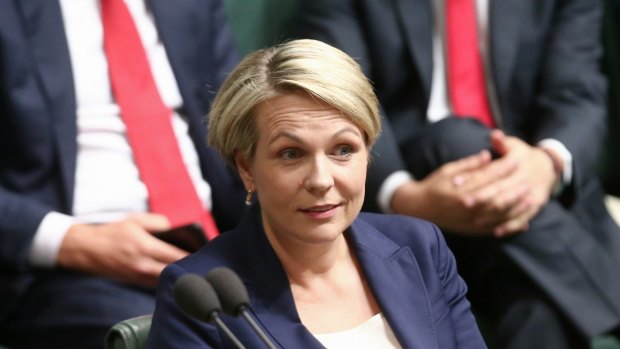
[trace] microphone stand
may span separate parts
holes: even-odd
[[[246,308],[247,307],[240,307],[239,312],[252,328],[253,329],[255,333],[257,333],[266,346],[270,349],[277,349],[271,341],[261,329],[253,318],[249,313]]]
[[[210,316],[210,321],[212,322],[225,333],[225,334],[233,343],[238,349],[246,349],[245,347],[239,340],[225,324],[221,319],[217,313],[218,312],[213,312]]]

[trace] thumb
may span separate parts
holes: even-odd
[[[505,155],[508,151],[508,141],[507,143],[508,138],[503,131],[495,129],[490,132],[490,139],[491,145],[494,151],[500,156]]]
[[[152,213],[134,213],[127,218],[139,225],[144,229],[150,232],[164,231],[172,228],[168,218],[162,214]]]

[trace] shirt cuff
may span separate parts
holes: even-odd
[[[56,212],[50,212],[42,220],[34,236],[28,256],[28,260],[32,266],[49,268],[56,267],[57,259],[61,244],[69,228],[76,223],[75,219],[70,216]]]
[[[377,200],[379,207],[383,213],[393,213],[390,203],[395,192],[400,186],[413,179],[413,178],[409,172],[403,170],[401,171],[397,171],[388,176],[383,182],[379,190]]]
[[[538,146],[543,147],[550,149],[560,156],[562,160],[563,164],[563,170],[561,178],[561,181],[564,186],[571,184],[573,172],[572,163],[572,155],[562,143],[557,140],[553,139],[544,139],[538,143]]]

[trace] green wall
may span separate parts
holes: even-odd
[[[284,40],[290,36],[290,31],[296,14],[298,10],[300,0],[225,0],[226,11],[233,30],[236,41],[242,54],[245,54],[256,49],[271,46]]]

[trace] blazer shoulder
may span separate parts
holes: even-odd
[[[405,248],[410,250],[418,261],[436,261],[449,250],[442,232],[436,225],[428,221],[412,217],[400,215],[369,213],[361,213],[352,226],[352,233],[356,241],[362,246],[384,256],[388,256]]]
[[[399,242],[425,241],[429,242],[436,239],[437,235],[441,235],[440,229],[433,223],[429,221],[413,217],[401,215],[363,212],[357,217],[356,224],[369,227],[379,232],[389,238]]]

